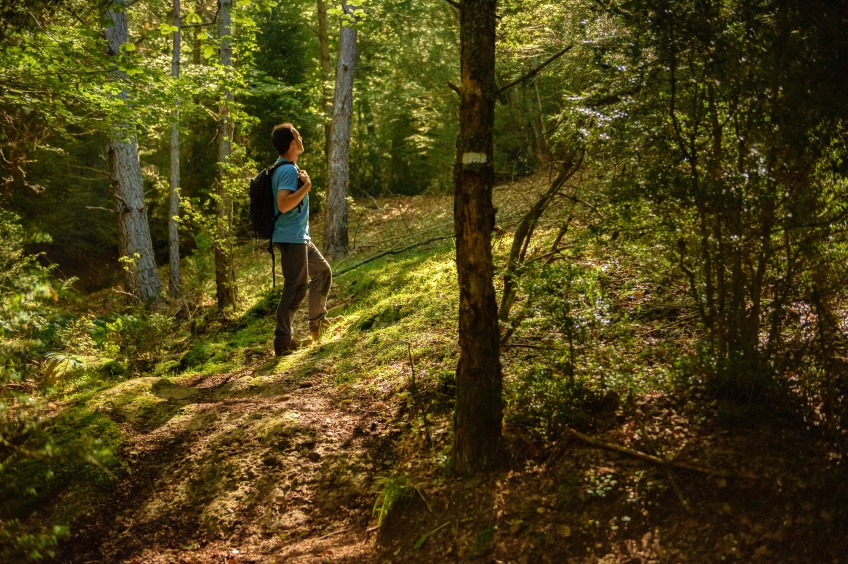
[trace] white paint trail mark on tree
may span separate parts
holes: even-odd
[[[462,155],[462,165],[477,164],[483,164],[487,162],[487,155],[484,153],[480,153],[468,152]]]

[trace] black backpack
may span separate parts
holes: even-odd
[[[285,161],[265,169],[250,181],[249,195],[250,199],[250,213],[251,223],[257,239],[269,239],[268,250],[271,254],[272,262],[272,276],[273,284],[275,288],[275,255],[271,239],[273,234],[275,224],[280,215],[273,194],[272,178],[275,170],[281,166],[292,163]]]
[[[286,161],[265,169],[250,181],[249,195],[250,199],[250,215],[252,226],[257,238],[262,239],[271,239],[276,221],[280,214],[277,208],[273,195],[272,177],[275,170],[281,166],[292,163]]]

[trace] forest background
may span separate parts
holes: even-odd
[[[771,409],[796,436],[817,447],[815,491],[833,491],[832,504],[847,494],[841,482],[848,420],[846,338],[847,224],[848,8],[845,2],[611,0],[507,1],[497,5],[493,179],[507,188],[493,232],[504,385],[507,445],[518,458],[561,457],[556,441],[610,431],[609,413],[628,418],[644,398],[667,394],[682,405],[732,402],[708,417],[736,425]],[[276,158],[269,140],[272,125],[291,120],[306,139],[301,161],[316,185],[310,201],[321,241],[332,169],[330,138],[340,34],[357,31],[344,211],[351,241],[333,262],[337,272],[371,257],[415,246],[452,263],[452,251],[438,246],[452,234],[450,218],[430,206],[452,193],[459,127],[460,51],[459,2],[374,0],[357,5],[294,0],[214,2],[186,0],[176,21],[173,2],[146,0],[110,3],[75,0],[2,1],[0,105],[2,353],[0,473],[6,472],[9,497],[31,500],[4,507],[0,527],[9,554],[49,555],[68,531],[32,517],[55,469],[45,462],[32,472],[26,461],[73,460],[114,478],[122,450],[95,440],[64,445],[54,423],[56,408],[138,376],[180,377],[203,365],[192,360],[208,324],[233,333],[244,315],[268,301],[267,280],[246,285],[244,267],[266,258],[251,237],[247,181]],[[115,212],[121,205],[111,153],[137,142],[144,215],[153,259],[164,279],[177,244],[181,277],[143,296],[143,253],[125,252]],[[449,426],[456,383],[448,365],[456,363],[456,344],[421,381],[430,412],[405,396],[430,447],[428,416]],[[773,550],[795,550],[813,537],[827,554],[838,554],[839,510],[810,495],[823,535],[771,540]],[[424,211],[399,235],[372,218],[400,200]],[[674,449],[642,427],[633,446],[668,465]],[[668,473],[668,494],[686,508],[695,495]],[[596,470],[581,490],[584,501],[608,495]],[[179,138],[178,209],[173,207],[173,134]],[[382,314],[355,323],[358,332],[400,321]],[[481,556],[496,543],[477,535],[466,553]],[[106,311],[91,304],[104,290],[121,298]],[[110,36],[122,16],[128,24],[125,41]]]

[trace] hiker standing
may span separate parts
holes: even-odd
[[[316,340],[329,325],[326,304],[332,281],[331,267],[311,240],[309,232],[309,194],[312,184],[307,172],[298,168],[297,159],[304,149],[301,135],[289,122],[274,127],[272,134],[272,142],[279,155],[272,178],[273,192],[279,214],[275,222],[271,240],[276,248],[280,250],[284,285],[277,311],[274,345],[275,355],[280,356],[289,353],[297,348],[298,343],[293,337],[292,325],[297,308],[308,293],[308,307],[307,312],[311,337]]]

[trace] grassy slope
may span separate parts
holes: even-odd
[[[835,479],[822,450],[786,418],[708,399],[675,387],[672,362],[694,336],[685,307],[671,315],[662,308],[682,301],[674,287],[664,287],[656,256],[623,244],[609,248],[581,241],[578,235],[567,241],[573,291],[587,316],[576,374],[581,394],[553,374],[529,386],[528,369],[552,365],[566,348],[563,331],[540,298],[504,356],[509,450],[504,470],[478,480],[456,481],[447,474],[452,375],[456,360],[456,278],[449,240],[374,261],[336,278],[330,314],[343,316],[323,340],[283,359],[272,357],[274,295],[268,291],[268,255],[245,250],[238,262],[242,309],[222,317],[207,306],[175,326],[164,347],[134,367],[144,373],[115,379],[90,370],[57,407],[52,428],[63,444],[98,439],[117,456],[107,462],[115,478],[85,463],[55,469],[52,479],[35,478],[44,468],[30,465],[13,469],[20,482],[36,482],[36,493],[2,510],[24,516],[37,507],[40,516],[72,524],[72,537],[64,543],[65,560],[215,561],[237,549],[242,561],[342,560],[355,561],[538,561],[715,560],[719,558],[812,561],[844,549],[844,511],[830,493]],[[337,269],[384,249],[451,233],[449,197],[381,199],[379,209],[354,209],[355,255]],[[564,422],[639,451],[675,454],[698,465],[758,474],[762,480],[725,479],[672,470],[565,439],[559,428]],[[501,259],[508,250],[510,229],[539,186],[538,178],[496,190],[502,233],[494,249]],[[371,513],[378,481],[384,489],[395,483],[400,502],[377,531]],[[548,246],[559,225],[542,223],[538,249]],[[573,233],[591,219],[578,215]],[[404,490],[402,477],[408,477],[416,490]]]

